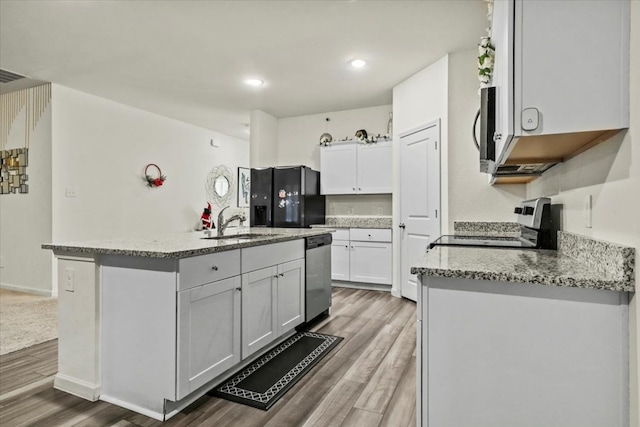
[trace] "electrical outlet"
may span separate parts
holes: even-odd
[[[592,196],[587,194],[584,198],[583,203],[583,215],[584,225],[587,229],[592,227]]]
[[[72,268],[65,268],[65,282],[64,287],[65,291],[74,292],[74,269]]]
[[[77,192],[76,187],[66,187],[65,192],[65,196],[68,197],[76,197]]]

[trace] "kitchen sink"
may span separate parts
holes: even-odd
[[[200,239],[211,240],[232,240],[230,239],[243,240],[271,236],[277,236],[273,234],[255,233],[244,233],[240,234],[229,235],[217,236],[203,237]]]

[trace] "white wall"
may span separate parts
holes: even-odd
[[[318,114],[284,118],[278,119],[278,165],[295,165],[304,164],[316,170],[320,169],[320,152],[319,140],[321,135],[326,132],[330,133],[334,140],[349,138],[354,140],[356,131],[364,128],[369,135],[386,134],[391,104],[373,107],[323,113]],[[328,123],[325,118],[331,119]]]
[[[480,101],[477,94],[479,83],[477,76],[477,49],[454,52],[449,55],[448,110],[448,160],[443,161],[442,174],[448,176],[448,200],[447,213],[443,221],[443,233],[452,232],[454,221],[514,221],[513,208],[526,198],[526,188],[524,184],[492,186],[488,185],[488,175],[479,171],[479,155],[472,139],[472,126],[474,117],[479,107]]]
[[[637,261],[640,255],[640,2],[633,1],[631,5],[630,129],[562,164],[555,166],[541,177],[527,185],[527,197],[550,196],[553,203],[563,204],[562,229],[571,232],[634,247]],[[640,426],[639,368],[640,346],[640,320],[637,293],[631,299],[630,316],[631,426]],[[592,228],[586,228],[583,217],[583,200],[589,194],[592,198]],[[640,269],[636,260],[636,286],[640,286]]]
[[[104,238],[122,236],[127,237],[189,231],[197,223],[207,200],[205,185],[208,174],[214,166],[222,164],[228,166],[236,177],[238,166],[249,167],[249,143],[220,133],[201,128],[54,84],[52,97],[53,111],[52,133],[53,143],[53,234],[53,242]],[[143,171],[148,162],[159,165],[167,179],[162,187],[150,188],[145,185]],[[67,186],[76,188],[76,197],[64,197]],[[221,145],[214,148],[209,144],[212,137]],[[231,200],[232,209],[238,204],[235,195]]]
[[[7,288],[46,295],[53,295],[51,284],[52,254],[40,248],[40,244],[51,240],[52,233],[51,206],[51,104],[48,105],[35,129],[31,131],[27,170],[29,190],[26,194],[17,194],[0,195],[0,254],[3,266],[0,270],[0,286]],[[25,146],[25,113],[24,108],[14,122],[5,149],[21,148]]]
[[[250,167],[269,167],[277,164],[278,154],[278,119],[260,110],[253,110],[250,114]]]

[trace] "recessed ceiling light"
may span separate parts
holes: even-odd
[[[244,80],[245,84],[250,85],[248,86],[258,87],[264,85],[264,81],[260,79],[254,78],[249,78],[251,79],[246,79]]]
[[[361,59],[353,59],[355,60],[351,61],[351,65],[355,68],[361,68],[365,66],[367,62]]]

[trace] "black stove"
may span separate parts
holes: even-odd
[[[437,246],[461,246],[526,249],[557,249],[557,222],[552,220],[550,198],[539,198],[523,201],[514,211],[517,215],[517,221],[520,226],[520,237],[506,237],[459,235],[443,235],[430,244],[430,248]]]

